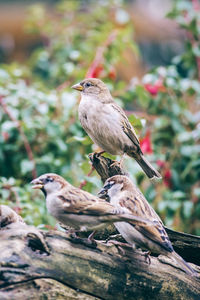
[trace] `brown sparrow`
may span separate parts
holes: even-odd
[[[71,87],[81,92],[81,101],[79,107],[79,118],[82,126],[93,141],[96,144],[105,151],[113,155],[120,155],[127,154],[135,159],[149,178],[155,178],[153,177],[161,178],[161,176],[145,158],[142,152],[138,138],[135,131],[124,112],[114,101],[106,85],[101,80],[94,78],[86,79],[79,83]]]
[[[18,223],[25,224],[25,223],[22,218],[22,217],[17,214],[14,210],[9,207],[5,205],[0,205],[0,229],[5,227],[13,223]]]
[[[141,225],[134,225],[129,222],[117,222],[114,224],[117,229],[121,234],[126,241],[134,247],[132,248],[138,247],[147,250],[154,253],[166,255],[168,257],[177,262],[181,269],[192,276],[196,276],[197,274],[174,250],[161,220],[140,191],[127,176],[119,175],[108,178],[99,194],[99,196],[103,197],[107,196],[110,203],[118,209],[122,208],[126,208],[131,211],[133,215],[152,222],[152,224],[144,227]]]
[[[96,230],[105,227],[110,223],[128,220],[136,224],[141,224],[146,225],[151,223],[146,219],[143,223],[143,219],[133,216],[126,207],[117,208],[103,199],[101,199],[87,192],[73,186],[60,176],[56,174],[51,173],[42,175],[31,182],[34,189],[40,189],[44,192],[46,199],[46,204],[48,212],[55,218],[62,223],[80,231],[85,231]]]

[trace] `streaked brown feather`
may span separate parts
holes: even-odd
[[[89,193],[85,192],[85,191],[81,193],[81,197],[79,196],[79,192],[81,192],[77,189],[70,189],[70,192],[64,193],[63,192],[62,195],[57,196],[63,201],[63,207],[67,214],[68,213],[73,213],[82,214],[95,215],[99,216],[100,215],[112,214],[114,213],[112,205],[104,200],[101,199]],[[68,196],[63,196],[63,195],[67,195]]]
[[[146,219],[154,223],[152,226],[135,226],[136,229],[145,236],[163,247],[168,251],[173,251],[173,249],[170,242],[167,234],[163,226],[163,224],[160,218],[149,204],[143,195],[138,191],[136,187],[135,186],[134,194],[129,192],[127,197],[124,197],[124,193],[123,196],[119,201],[119,204],[123,207],[125,207],[129,209],[132,213],[133,214],[144,219]]]
[[[160,222],[156,222],[155,221],[154,226],[145,226],[147,227],[139,226],[141,227],[137,226],[135,227],[138,231],[151,240],[157,243],[168,251],[171,252],[173,251],[172,245],[164,228]]]
[[[58,195],[58,198],[62,200],[63,204],[63,208],[65,213],[69,213],[82,214],[90,216],[101,216],[101,222],[131,221],[132,224],[139,226],[146,226],[151,224],[151,221],[146,220],[142,217],[130,214],[126,208],[117,208],[113,207],[113,205],[108,202],[93,195],[85,191],[81,191],[81,198],[80,195],[80,190],[75,188],[70,187],[71,189],[63,193],[62,190],[62,195]]]
[[[111,106],[120,113],[122,120],[121,122],[122,128],[124,132],[137,147],[141,150],[140,147],[140,143],[136,133],[134,129],[130,123],[127,117],[122,109],[117,105],[115,104]],[[142,154],[142,151],[141,152]]]

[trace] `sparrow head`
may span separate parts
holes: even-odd
[[[5,205],[0,205],[0,229],[7,226],[8,225],[12,223],[18,223],[25,224],[23,220],[14,210],[9,207]]]
[[[44,193],[45,195],[54,192],[61,190],[62,188],[68,184],[65,180],[65,179],[58,175],[53,173],[46,173],[48,174],[44,174],[35,179],[31,181],[32,187],[34,189],[41,189]]]
[[[108,94],[110,97],[110,93],[108,88],[104,83],[104,82],[99,79],[95,78],[87,78],[79,83],[72,86],[72,88],[77,90],[83,93],[83,94],[90,95],[99,95],[103,93],[106,95]]]
[[[115,175],[115,176],[108,178],[105,183],[103,187],[99,193],[98,194],[100,198],[114,197],[118,193],[128,189],[131,189],[132,187],[132,183],[130,179],[126,176],[122,175]]]

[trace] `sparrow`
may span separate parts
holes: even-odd
[[[22,218],[22,217],[17,214],[14,210],[9,207],[5,205],[0,205],[0,229],[5,227],[13,223],[18,223],[25,224],[25,223]]]
[[[140,218],[131,214],[128,209],[124,207],[118,208],[102,199],[87,192],[73,186],[62,177],[53,173],[50,173],[42,175],[31,182],[33,189],[41,189],[45,195],[47,210],[53,217],[65,225],[69,226],[79,231],[86,231],[97,230],[107,226],[107,224],[119,221],[129,220],[135,224],[141,224],[146,225],[151,223],[147,220],[144,221]]]
[[[134,158],[149,178],[153,179],[154,177],[161,178],[160,173],[146,160],[140,147],[140,143],[135,131],[121,107],[116,104],[113,99],[108,88],[101,80],[94,78],[90,78],[84,80],[81,82],[72,86],[72,88],[81,92],[81,99],[78,110],[81,125],[96,145],[98,145],[103,151],[99,153],[107,152],[113,155],[124,155],[125,153],[129,156]]]
[[[144,227],[143,225],[136,225],[129,222],[120,222],[113,223],[119,232],[128,243],[132,245],[133,248],[140,248],[152,252],[156,254],[160,254],[165,255],[178,263],[179,267],[188,274],[193,276],[197,276],[197,272],[195,271],[175,252],[167,234],[164,227],[163,223],[160,218],[137,187],[134,184],[127,176],[120,175],[116,175],[111,177],[105,182],[104,186],[98,195],[101,197],[107,197],[110,203],[118,209],[123,208],[127,208],[135,216],[140,217],[144,220],[151,221],[151,224]]]

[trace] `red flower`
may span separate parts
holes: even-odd
[[[111,80],[115,80],[116,76],[116,70],[112,65],[109,70],[108,76]]]
[[[92,65],[90,69],[88,71],[86,78],[98,78],[103,70],[103,66],[102,64],[98,64],[96,67],[96,65]]]
[[[157,160],[157,162],[156,162],[159,167],[162,168],[165,166],[165,162],[161,160]]]
[[[171,177],[172,179],[172,174],[170,169],[167,169],[164,173],[163,180],[165,185],[169,188],[173,187],[172,186],[172,184]]]
[[[173,187],[172,186],[172,173],[167,164],[165,164],[167,163],[161,160],[157,160],[157,164],[163,171],[162,170],[163,176],[163,181],[165,185],[169,188]]]
[[[7,141],[8,140],[10,136],[9,137],[9,133],[5,132],[2,132],[2,134],[4,141]]]
[[[153,153],[152,146],[151,142],[150,135],[151,134],[149,130],[148,130],[145,137],[143,137],[140,141],[140,146],[143,153],[147,153],[151,154]]]
[[[161,79],[159,79],[153,84],[150,83],[144,84],[145,89],[152,95],[154,96],[158,94],[159,91],[164,91],[165,87],[164,89],[163,83]]]

